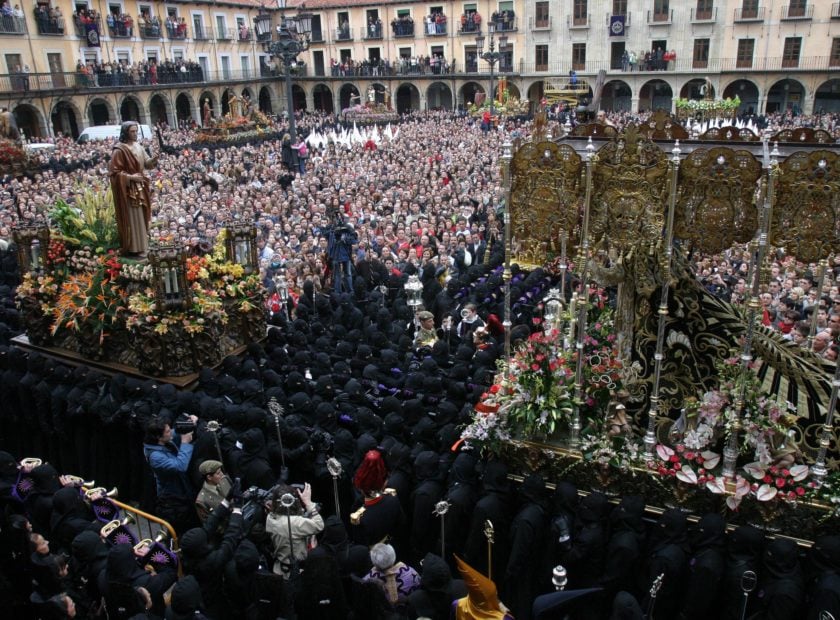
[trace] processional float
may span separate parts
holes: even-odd
[[[504,145],[501,160],[505,189],[505,343],[506,373],[511,374],[510,315],[510,265],[514,263],[534,268],[552,266],[560,276],[563,300],[568,304],[561,342],[582,352],[587,325],[588,285],[573,291],[566,289],[569,273],[579,282],[615,287],[615,323],[618,353],[624,363],[625,380],[648,462],[654,460],[654,447],[697,391],[715,388],[718,363],[737,347],[740,378],[757,371],[768,392],[791,404],[799,418],[789,438],[812,465],[811,478],[818,486],[837,465],[834,423],[840,377],[839,366],[787,342],[761,324],[759,294],[769,278],[769,260],[778,251],[801,262],[819,264],[816,284],[822,290],[828,270],[828,259],[840,251],[840,156],[829,132],[807,129],[790,130],[760,137],[746,128],[712,127],[702,135],[690,133],[665,113],[657,113],[647,124],[627,126],[622,132],[606,125],[583,125],[547,136],[545,117],[539,113],[531,141]],[[738,243],[747,247],[751,269],[744,275],[747,285],[744,303],[725,303],[702,289],[687,263],[692,253],[725,254]],[[723,475],[734,479],[748,382],[741,380],[735,393],[735,420],[729,420],[723,455]],[[575,378],[575,409],[569,422],[566,444],[573,449],[580,444],[583,355],[578,354]],[[816,334],[817,314],[813,312],[808,344]]]

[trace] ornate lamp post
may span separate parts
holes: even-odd
[[[494,81],[495,77],[494,70],[496,63],[500,61],[506,51],[507,45],[507,35],[500,35],[498,42],[498,52],[495,48],[495,23],[491,21],[487,24],[490,35],[488,52],[483,52],[485,38],[482,34],[475,37],[477,56],[486,61],[490,66],[490,114],[494,115],[495,85]]]
[[[293,143],[296,137],[293,94],[292,90],[291,69],[299,55],[309,49],[312,20],[312,14],[307,12],[300,12],[296,15],[288,18],[284,16],[287,0],[276,0],[278,9],[280,13],[280,24],[276,26],[277,39],[272,39],[271,26],[271,14],[261,11],[254,19],[255,30],[258,41],[262,42],[263,48],[266,53],[282,61],[285,78],[285,86],[287,97],[287,110],[289,117],[290,135]]]

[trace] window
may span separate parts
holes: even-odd
[[[574,0],[573,7],[573,25],[587,25],[587,15],[588,11],[587,0]]]
[[[51,73],[59,73],[63,72],[62,54],[58,53],[47,53],[48,64]],[[117,54],[119,60],[119,51]]]
[[[202,72],[206,79],[210,75],[209,66],[209,61],[207,55],[198,55],[198,62],[201,68]]]
[[[397,16],[400,17],[409,17],[410,15],[410,10],[408,9],[401,9],[397,10]]]
[[[340,49],[339,54],[340,52],[340,59],[342,63],[344,63],[351,59],[352,59],[352,50],[350,49]]]
[[[227,40],[228,36],[226,24],[226,19],[224,15],[215,15],[216,29],[216,36],[217,40]]]
[[[549,19],[549,2],[545,1],[540,1],[535,3],[535,28],[547,28],[550,26]]]
[[[832,43],[829,65],[832,67],[840,67],[840,38],[833,38]]]
[[[171,48],[171,53],[174,60],[183,60],[184,58],[184,50],[181,48]]]
[[[668,21],[670,17],[669,0],[654,0],[653,21]]]
[[[627,15],[627,0],[613,0],[612,5],[612,15]]]
[[[548,71],[548,45],[535,45],[535,71]]]
[[[801,50],[802,37],[787,37],[785,40],[782,62],[782,68],[791,68],[798,67]]]
[[[144,49],[145,55],[147,60],[151,62],[151,61],[158,62],[158,51],[155,49]]]
[[[178,13],[177,8],[172,7],[168,7],[166,8],[167,16],[174,19],[178,17]]]
[[[788,10],[788,17],[804,17],[806,13],[806,8],[807,0],[790,0]]]
[[[220,57],[222,77],[225,80],[231,80],[231,67],[230,56],[224,55]]]
[[[7,70],[7,73],[11,73],[20,71],[23,66],[20,54],[10,53],[12,54],[5,54],[5,58]]]
[[[758,17],[758,10],[759,0],[743,0],[742,5],[741,15],[742,19],[754,19]]]
[[[710,40],[706,38],[701,39],[695,39],[693,51],[693,68],[697,69],[706,68],[708,67],[709,52]]]
[[[755,43],[755,39],[740,39],[738,42],[738,46],[736,64],[736,68],[752,68]]]
[[[251,73],[250,56],[246,55],[240,55],[240,65],[242,73],[242,78],[251,78]]]
[[[403,47],[398,49],[398,56],[401,58],[411,58],[412,54],[412,48],[410,47]]]
[[[713,7],[713,0],[697,0],[695,18],[699,20],[705,20],[712,19]]]
[[[338,26],[336,39],[344,41],[352,40],[349,19],[349,12],[339,12],[337,15],[337,22]]]
[[[585,69],[586,59],[586,43],[574,43],[572,47],[572,69],[577,71]]]
[[[207,37],[204,28],[203,21],[203,17],[200,15],[192,15],[193,23],[193,35],[196,40],[205,40]]]

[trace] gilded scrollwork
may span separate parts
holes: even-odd
[[[675,237],[690,241],[691,247],[712,254],[728,249],[735,243],[744,243],[752,239],[758,227],[758,218],[755,202],[756,184],[762,173],[761,163],[748,151],[731,149],[726,146],[708,149],[694,149],[681,163],[679,178],[679,190],[675,222]]]
[[[567,253],[572,256],[572,250],[578,245],[580,232],[579,227],[580,211],[583,198],[582,159],[571,146],[545,141],[525,144],[517,151],[511,163],[512,178],[511,197],[511,227],[514,244],[514,261],[531,265],[542,265],[553,256],[559,256],[561,251],[561,233],[565,232],[568,238]]]
[[[788,156],[779,166],[770,238],[773,245],[785,248],[786,253],[804,262],[815,262],[837,252],[840,248],[840,157],[834,152],[826,150],[798,151]]]

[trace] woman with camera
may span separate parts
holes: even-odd
[[[296,488],[285,485],[279,485],[275,488],[271,504],[271,511],[266,520],[266,532],[271,536],[274,560],[273,572],[287,579],[294,575],[297,564],[306,558],[311,537],[323,530],[324,524],[317,505],[311,501],[311,485],[307,483],[301,488]]]

